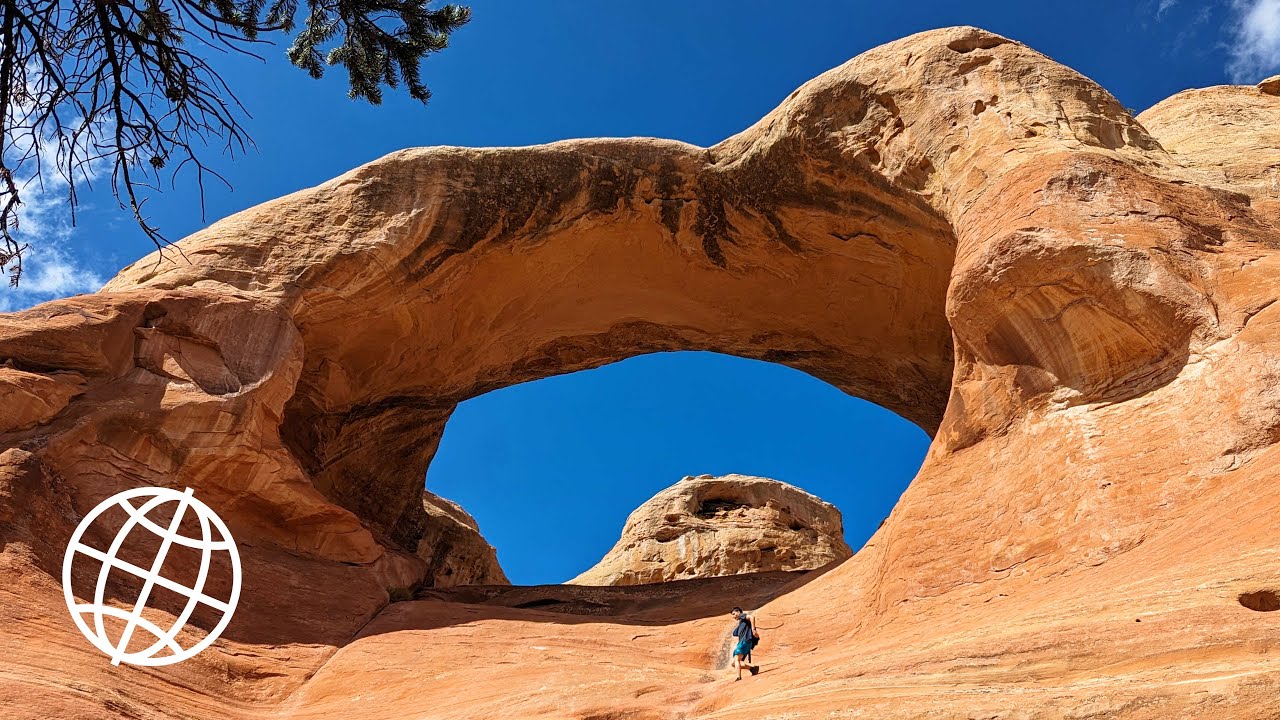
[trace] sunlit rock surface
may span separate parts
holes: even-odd
[[[794,486],[767,478],[740,475],[687,477],[648,500],[628,517],[619,541],[599,563],[569,582],[573,584],[602,586],[642,584],[684,579],[776,571],[813,570],[853,555],[844,540],[842,518],[836,507]]]
[[[971,27],[926,32],[869,51],[804,85],[757,124],[711,148],[653,139],[584,140],[513,149],[422,148],[398,152],[325,183],[232,216],[182,241],[183,253],[142,259],[95,293],[0,317],[0,715],[15,718],[829,718],[1266,718],[1280,695],[1277,523],[1280,512],[1280,193],[1273,179],[1280,101],[1273,84],[1182,92],[1136,118],[1097,84],[1022,45]],[[714,579],[689,601],[663,588],[574,588],[581,615],[550,612],[544,596],[501,608],[454,594],[393,603],[391,589],[420,586],[427,577],[422,479],[455,404],[505,385],[671,349],[703,349],[786,363],[903,415],[935,436],[927,460],[885,524],[851,560],[750,598],[742,576]],[[208,651],[176,667],[113,667],[71,624],[60,593],[60,553],[78,518],[111,493],[141,484],[191,488],[228,521],[239,544],[247,579],[234,622]],[[726,607],[760,605],[762,674],[737,684],[716,673],[728,628]],[[644,598],[593,600],[603,590],[652,593]],[[125,606],[134,600],[118,587],[106,599]]]

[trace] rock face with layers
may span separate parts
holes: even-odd
[[[843,538],[841,513],[832,505],[792,485],[767,478],[739,475],[686,477],[647,501],[629,515],[617,545],[597,564],[572,580],[571,584],[604,586],[645,584],[684,579],[776,571],[813,570],[853,555]]]
[[[434,718],[660,718],[863,717],[1256,718],[1272,716],[1280,687],[1279,567],[1275,537],[1280,488],[1280,192],[1269,182],[1280,103],[1273,84],[1183,92],[1134,117],[1099,85],[1025,46],[974,27],[929,31],[869,51],[803,85],[754,126],[710,148],[654,139],[581,140],[527,148],[425,148],[397,152],[321,185],[233,215],[182,241],[183,255],[140,260],[99,291],[0,318],[0,715],[16,718],[397,718],[431,709]],[[656,351],[707,349],[790,365],[900,414],[934,436],[925,462],[884,525],[854,557],[822,575],[796,581],[758,609],[769,635],[759,651],[774,666],[747,683],[714,683],[733,593],[697,605],[567,618],[541,609],[556,596],[500,607],[439,598],[390,603],[389,590],[424,582],[422,479],[456,403],[496,388]],[[240,546],[246,581],[234,619],[209,650],[166,668],[113,667],[70,623],[59,584],[61,550],[79,518],[112,492],[145,485],[189,488],[226,520]]]
[[[423,503],[428,519],[418,546],[418,556],[429,563],[424,573],[423,585],[440,588],[468,585],[508,585],[509,581],[498,562],[496,552],[483,537],[474,518],[455,503],[424,490]]]

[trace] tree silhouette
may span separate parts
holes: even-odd
[[[469,8],[405,0],[0,0],[0,263],[0,273],[8,269],[11,286],[20,283],[24,245],[19,239],[18,210],[26,184],[44,182],[52,173],[68,185],[68,209],[74,222],[78,181],[86,181],[97,168],[110,167],[110,186],[121,207],[130,211],[141,230],[162,250],[167,240],[142,212],[149,192],[158,191],[162,174],[168,172],[171,184],[185,167],[193,172],[203,205],[205,179],[229,182],[201,160],[201,152],[216,144],[232,156],[253,144],[241,122],[246,113],[234,93],[204,56],[213,53],[239,53],[260,57],[253,51],[272,34],[293,34],[287,59],[316,79],[330,66],[343,66],[349,78],[349,96],[380,104],[384,87],[406,89],[410,97],[426,103],[431,94],[419,75],[423,58],[446,47],[450,34],[470,19]]]

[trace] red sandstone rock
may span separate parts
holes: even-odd
[[[841,514],[835,507],[794,486],[776,480],[742,475],[688,477],[655,495],[630,514],[617,544],[600,562],[569,582],[573,584],[601,586],[632,585],[695,578],[776,571],[813,570],[853,555],[844,540]]]
[[[498,561],[495,549],[485,541],[474,518],[455,503],[432,493],[423,491],[423,503],[427,516],[427,523],[418,544],[418,556],[428,563],[422,583],[431,587],[452,587],[462,585],[505,585],[510,584]]]
[[[945,28],[876,48],[802,86],[755,126],[709,149],[663,140],[584,140],[520,149],[425,148],[395,153],[322,185],[234,215],[182,241],[187,263],[144,258],[96,293],[0,317],[0,708],[12,718],[572,718],[765,717],[1268,718],[1280,693],[1280,623],[1261,598],[1280,589],[1275,533],[1280,510],[1280,196],[1272,180],[1280,104],[1270,85],[1182,92],[1135,118],[1097,84],[1021,45],[974,28]],[[709,587],[689,611],[658,585],[640,591],[641,616],[607,603],[599,615],[433,598],[389,604],[389,590],[424,581],[422,477],[455,404],[493,388],[658,350],[707,349],[790,364],[903,415],[935,435],[927,460],[884,526],[850,561],[782,588],[760,611],[762,675],[730,684],[715,672],[728,624],[722,608],[747,594],[741,586]],[[189,486],[228,521],[241,547],[247,583],[234,621],[215,646],[189,662],[161,669],[113,667],[70,624],[58,584],[60,549],[80,515],[112,492],[141,485]]]

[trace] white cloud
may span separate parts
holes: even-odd
[[[0,312],[11,312],[27,308],[49,300],[97,290],[104,284],[104,280],[95,272],[85,267],[71,255],[64,243],[43,239],[31,245],[24,253],[24,271],[18,288],[6,287],[0,288]]]
[[[66,215],[67,207],[64,195],[28,191],[23,194],[25,202],[19,213],[20,232],[14,235],[28,248],[23,252],[23,270],[19,287],[8,287],[8,275],[0,276],[0,312],[12,312],[54,299],[98,290],[106,281],[76,256],[70,241],[72,228]]]
[[[49,179],[43,184],[28,178],[19,183],[23,202],[18,211],[18,229],[14,234],[19,243],[29,246],[23,253],[23,272],[18,288],[8,287],[8,274],[0,276],[0,312],[11,312],[54,299],[80,293],[97,291],[106,281],[75,255],[71,240],[74,229],[71,225],[66,183],[58,178]]]
[[[1178,0],[1160,0],[1155,14],[1156,20],[1161,20],[1165,13],[1177,4]]]
[[[68,179],[57,168],[57,141],[52,138],[43,138],[35,149],[30,146],[30,136],[20,134],[9,139],[10,165],[34,149],[46,171],[40,178],[28,173],[15,178],[22,202],[17,211],[18,226],[13,235],[18,244],[27,246],[22,255],[23,270],[18,287],[10,287],[8,272],[0,276],[0,312],[10,312],[58,298],[99,289],[106,281],[76,256],[72,239],[74,228],[71,223]],[[87,184],[105,165],[101,160],[84,164],[77,172],[78,186]]]
[[[1228,51],[1229,59],[1226,69],[1233,82],[1246,84],[1255,83],[1275,73],[1280,73],[1280,0],[1232,0],[1235,17],[1230,29],[1231,35]]]

